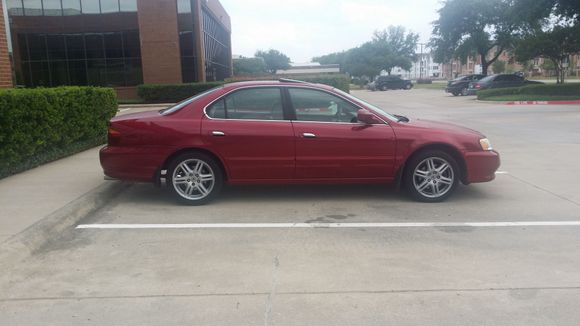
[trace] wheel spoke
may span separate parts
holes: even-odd
[[[444,184],[449,185],[451,185],[453,182],[454,181],[450,178],[444,177],[442,176],[439,181]]]
[[[434,171],[435,169],[435,168],[434,164],[433,159],[429,159],[426,161],[427,165],[429,171]]]
[[[185,192],[187,195],[191,195],[194,189],[194,188],[191,184],[187,184],[185,191]]]
[[[200,174],[203,168],[204,164],[202,161],[197,161],[196,165],[194,169],[194,172],[198,174]]]
[[[418,170],[415,171],[415,176],[423,178],[426,178],[428,174],[428,171]]]
[[[420,184],[417,188],[418,191],[421,192],[428,186],[429,186],[430,182],[428,181],[423,182],[421,185]]]
[[[205,196],[209,193],[208,189],[201,183],[197,185],[197,188],[202,195]]]
[[[442,165],[437,168],[437,171],[442,174],[450,168],[450,165],[446,163],[442,163]]]
[[[182,170],[183,171],[188,174],[193,172],[189,166],[188,166],[186,162],[184,162],[179,166]]]
[[[440,190],[437,184],[438,183],[432,183],[431,187],[433,191],[434,196],[435,195],[439,195],[440,194]]]
[[[203,174],[201,175],[200,176],[200,180],[203,182],[209,181],[213,181],[214,180],[214,176],[211,174]]]

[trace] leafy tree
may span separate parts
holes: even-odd
[[[265,63],[262,58],[242,58],[238,59],[233,59],[233,67],[234,75],[238,76],[243,75],[258,75],[263,74],[267,72],[267,68]]]
[[[313,58],[313,61],[323,64],[330,64],[335,63],[340,64],[343,71],[355,76],[365,76],[372,77],[378,74],[381,70],[385,70],[390,74],[394,67],[400,67],[406,70],[410,69],[415,58],[415,51],[419,37],[417,33],[407,32],[405,28],[401,26],[390,26],[385,30],[374,32],[372,40],[361,45],[361,46],[344,51]]]
[[[504,73],[506,70],[506,64],[504,61],[498,60],[492,64],[492,68],[494,73]]]
[[[564,83],[566,68],[565,70],[564,64],[572,54],[580,52],[580,24],[573,26],[555,26],[550,30],[545,31],[539,30],[520,41],[516,50],[516,59],[521,62],[532,59],[536,57],[543,57],[549,59],[553,62],[557,77],[557,83]]]
[[[478,56],[481,62],[483,74],[487,74],[489,66],[495,62],[504,51],[512,46],[515,25],[513,18],[516,14],[510,1],[504,0],[446,0],[438,11],[440,18],[433,23],[433,34],[430,44],[433,49],[436,61],[447,62],[454,58],[458,58],[465,62],[469,56]]]
[[[265,51],[259,50],[255,53],[255,57],[262,58],[268,70],[271,74],[275,74],[277,70],[290,68],[290,58],[284,54],[277,50],[271,49],[269,51]]]

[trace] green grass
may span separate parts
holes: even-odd
[[[428,89],[439,90],[443,90],[445,89],[447,84],[445,83],[440,83],[424,84],[420,84],[414,83],[414,88],[417,89]]]
[[[521,94],[517,95],[507,95],[490,97],[485,99],[485,101],[553,101],[580,100],[580,95],[564,95],[560,96],[544,95],[534,95]]]

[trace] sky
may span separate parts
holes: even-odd
[[[252,58],[256,50],[276,49],[288,55],[292,62],[310,62],[313,57],[349,49],[370,40],[374,31],[384,29],[391,25],[401,25],[420,35],[420,42],[428,42],[432,29],[431,22],[437,19],[437,10],[441,7],[440,0],[268,0],[219,0],[232,19],[232,51],[234,55],[241,55]]]

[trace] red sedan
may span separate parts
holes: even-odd
[[[372,105],[330,86],[287,80],[232,83],[207,91],[164,110],[120,116],[112,119],[108,135],[108,145],[100,151],[100,161],[106,175],[112,178],[166,184],[180,201],[194,205],[203,204],[215,198],[225,183],[232,184],[396,183],[405,187],[413,198],[426,202],[439,202],[449,197],[460,182],[466,184],[493,180],[500,163],[499,155],[481,133],[451,124],[420,120],[410,120],[405,117],[389,114]]]

